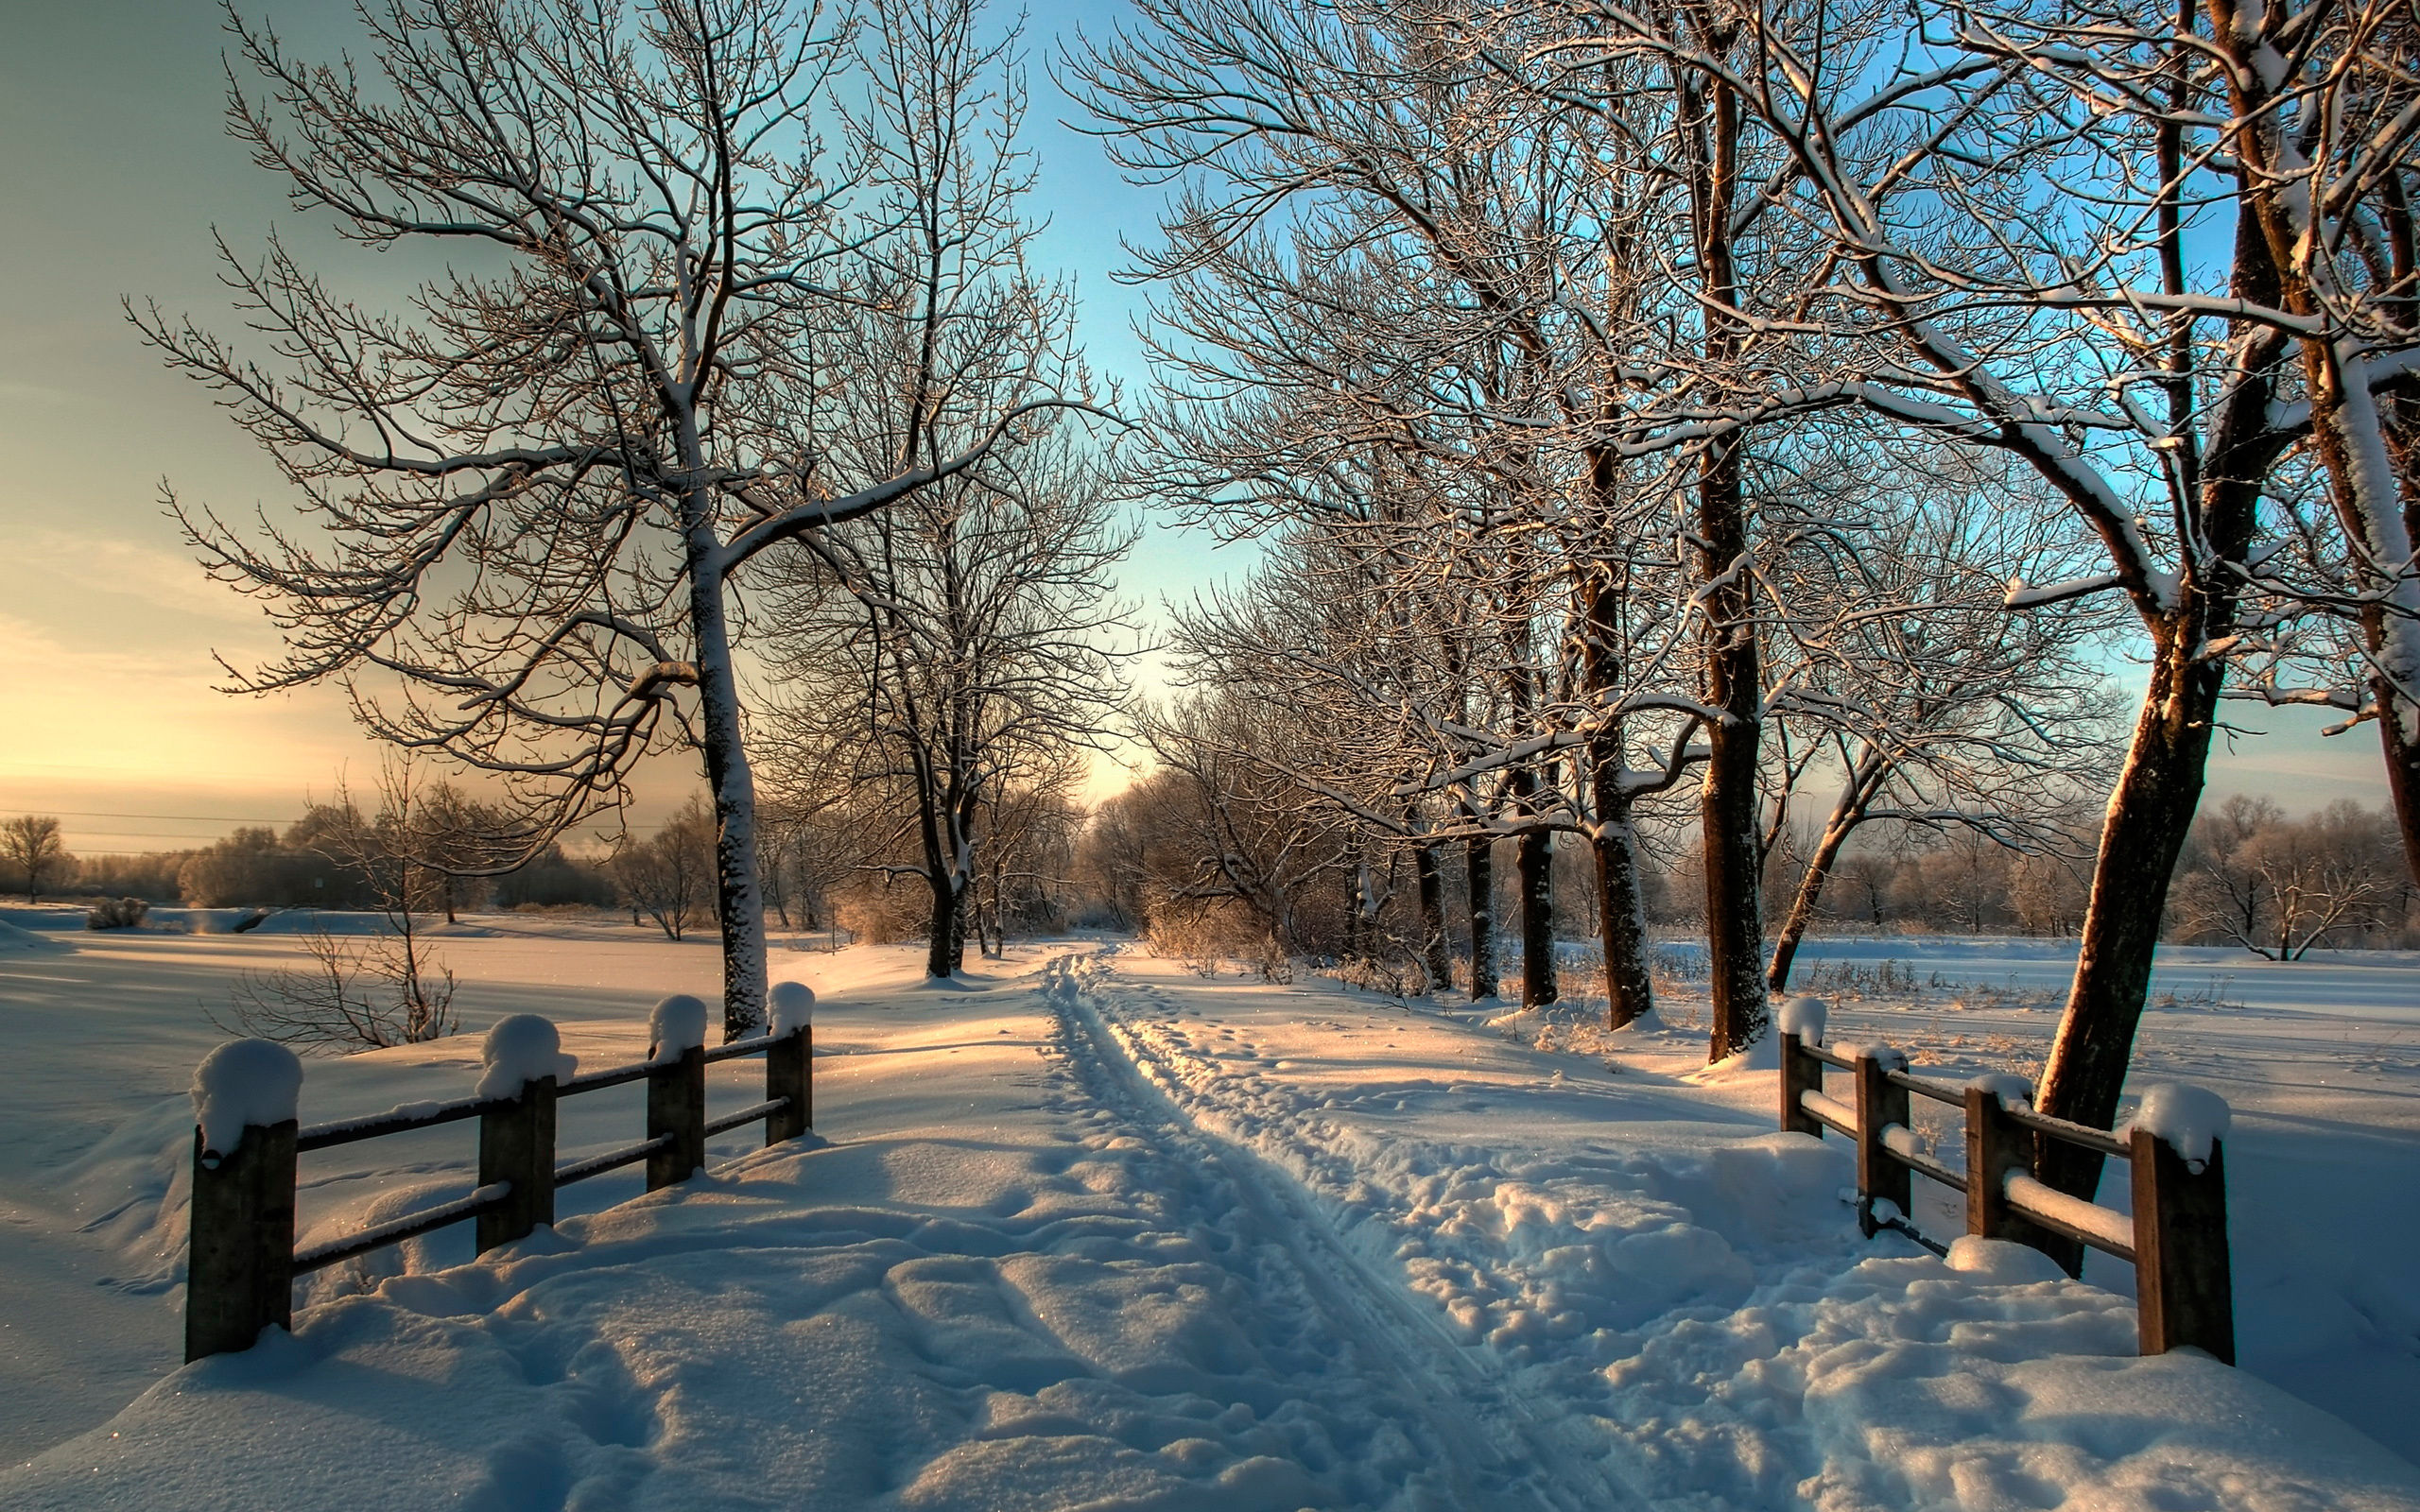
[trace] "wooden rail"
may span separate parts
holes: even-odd
[[[715,1135],[762,1120],[768,1147],[799,1137],[811,1127],[812,1026],[776,1037],[769,1035],[571,1076],[559,1087],[554,1076],[526,1081],[516,1094],[408,1106],[370,1117],[299,1126],[296,1122],[247,1126],[231,1153],[213,1152],[196,1128],[187,1280],[185,1359],[249,1349],[269,1324],[290,1328],[293,1278],[458,1223],[475,1222],[476,1251],[483,1253],[553,1223],[558,1189],[645,1160],[648,1192],[683,1181],[705,1165],[705,1142]],[[477,1188],[468,1195],[298,1251],[294,1247],[298,1155],[473,1118],[479,1122]],[[641,1080],[648,1083],[645,1140],[558,1166],[555,1113],[560,1099]],[[719,1118],[707,1117],[704,1073],[709,1063],[754,1056],[766,1057],[766,1099]]]
[[[2051,1235],[2100,1250],[2133,1265],[2136,1273],[2140,1349],[2147,1355],[2190,1345],[2233,1365],[2235,1353],[2221,1141],[2215,1140],[2198,1171],[2164,1140],[2140,1127],[2122,1136],[2007,1104],[1993,1086],[1951,1084],[1910,1074],[1904,1057],[1885,1045],[1860,1045],[1835,1052],[1796,1033],[1782,1032],[1779,1084],[1781,1127],[1821,1138],[1827,1128],[1855,1142],[1858,1157],[1858,1209],[1860,1227],[1869,1237],[1887,1227],[1944,1254],[1946,1247],[1914,1228],[1910,1178],[1918,1175],[1964,1194],[1966,1233],[2048,1248]],[[2132,1216],[2060,1193],[2036,1177],[2035,1152],[2047,1139],[2129,1161],[2132,1177]],[[1964,1128],[1965,1166],[1957,1170],[1925,1153],[1910,1125],[1911,1096],[1961,1108]],[[1844,1103],[1824,1091],[1826,1067],[1847,1074],[1853,1099]]]

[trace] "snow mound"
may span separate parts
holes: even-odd
[[[2146,1090],[2131,1126],[2149,1132],[2169,1145],[2197,1174],[2208,1160],[2213,1143],[2225,1138],[2231,1124],[2231,1109],[2222,1097],[2202,1087],[2180,1083],[2158,1083]]]
[[[194,1074],[191,1095],[196,1121],[201,1128],[205,1148],[223,1156],[237,1150],[246,1126],[269,1126],[296,1119],[303,1074],[300,1058],[288,1047],[264,1039],[246,1039],[220,1045],[204,1057]]]
[[[1778,1027],[1781,1032],[1795,1035],[1811,1044],[1822,1044],[1827,1027],[1829,1005],[1824,999],[1809,994],[1789,998],[1779,1013]]]
[[[1713,1062],[1683,1078],[1688,1082],[1701,1085],[1721,1081],[1750,1073],[1776,1071],[1779,1066],[1779,1041],[1776,1034],[1762,1034],[1743,1049],[1720,1060]]]
[[[768,996],[770,1014],[769,1034],[777,1038],[786,1036],[811,1024],[816,999],[813,990],[804,984],[794,981],[784,981],[773,984]]]
[[[664,1064],[679,1060],[687,1051],[704,1046],[708,1013],[704,1002],[690,994],[676,994],[665,997],[654,1005],[648,1019],[649,1057],[652,1063]]]
[[[60,952],[74,949],[71,945],[0,919],[0,953],[18,952]]]
[[[576,1057],[562,1051],[559,1033],[553,1022],[535,1014],[516,1014],[501,1019],[487,1032],[481,1052],[483,1071],[475,1091],[481,1098],[517,1096],[527,1082],[553,1076],[559,1083],[570,1077],[577,1066]]]
[[[1996,1283],[2016,1285],[2065,1281],[2067,1276],[2049,1256],[2028,1246],[1974,1235],[1961,1235],[1951,1242],[1945,1263],[1950,1269]]]

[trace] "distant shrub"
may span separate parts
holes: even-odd
[[[147,917],[150,905],[145,900],[134,897],[106,898],[97,899],[88,909],[86,924],[89,930],[109,930],[141,927]]]

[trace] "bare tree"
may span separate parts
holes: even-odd
[[[231,1031],[341,1054],[436,1040],[458,1031],[455,977],[428,950],[418,914],[434,898],[436,879],[423,858],[431,849],[430,820],[414,763],[406,756],[389,760],[380,770],[378,813],[365,819],[341,783],[310,841],[330,861],[363,878],[383,928],[356,943],[317,926],[302,937],[310,967],[245,973],[233,992]]]
[[[1994,457],[1951,454],[1916,463],[1857,446],[1824,446],[1798,462],[1806,472],[1823,472],[1828,504],[1803,513],[1830,523],[1796,533],[1763,567],[1785,609],[1772,645],[1764,870],[1787,906],[1774,936],[1767,981],[1775,994],[1786,990],[1794,955],[1845,846],[1867,824],[1962,832],[2011,852],[2056,851],[2068,844],[2066,809],[2080,793],[2099,797],[2118,762],[2100,652],[2109,617],[2086,599],[2014,617],[2001,607],[2007,580],[2067,577],[2076,553],[2061,528],[2057,503],[2027,473]],[[1839,795],[1801,854],[1781,854],[1807,770],[1819,762],[1840,777]]]
[[[668,939],[678,942],[714,903],[714,817],[701,798],[694,798],[648,838],[625,833],[608,860],[608,869],[634,916],[643,915],[654,920]]]
[[[781,0],[552,4],[525,0],[389,0],[365,11],[379,77],[302,63],[267,28],[232,18],[238,50],[264,88],[233,96],[231,127],[304,210],[328,214],[341,236],[374,249],[426,244],[461,249],[448,272],[421,285],[409,318],[364,310],[306,270],[274,239],[256,266],[222,244],[228,284],[278,359],[265,367],[198,326],[146,310],[133,318],[171,362],[200,380],[281,464],[313,529],[235,527],[170,499],[215,576],[265,602],[286,634],[285,657],[232,679],[244,692],[341,679],[365,725],[385,739],[506,776],[521,794],[524,816],[500,871],[592,811],[622,802],[631,765],[668,735],[696,744],[715,810],[727,1036],[762,1022],[766,971],[752,782],[734,656],[733,580],[770,547],[879,509],[973,465],[1025,417],[1060,402],[1050,345],[1023,340],[1034,310],[893,309],[882,250],[917,169],[949,143],[901,138],[944,121],[848,114],[840,79],[862,64],[872,95],[931,90],[933,81],[886,76],[909,57],[882,39],[860,54],[846,20]],[[955,346],[1028,352],[1028,366],[990,374],[993,411],[952,433],[963,449],[838,460],[819,429],[828,399],[872,377],[835,367],[834,331],[870,309],[927,334],[959,318],[1008,327]],[[945,403],[959,375],[941,364],[884,375],[919,410]]]
[[[812,563],[779,602],[777,735],[785,782],[800,803],[851,817],[865,865],[886,875],[919,878],[927,889],[927,974],[948,978],[960,968],[973,886],[1012,840],[1011,796],[1061,784],[1070,753],[1102,744],[1120,689],[1116,643],[1127,626],[1108,574],[1130,544],[1090,467],[1065,441],[1038,442],[921,495],[878,518],[819,537]]]
[[[2273,801],[2238,794],[2197,822],[2177,882],[2178,922],[2187,937],[2229,940],[2268,960],[2298,960],[2312,948],[2400,920],[2392,915],[2409,893],[2391,852],[2392,816],[2373,816],[2346,799],[2301,821],[2288,820]]]
[[[53,874],[66,868],[73,861],[63,845],[60,823],[56,816],[22,815],[0,824],[0,855],[22,872],[28,903],[38,902],[44,882]]]

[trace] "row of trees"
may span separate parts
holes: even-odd
[[[1765,875],[1793,785],[1827,766],[1842,790],[1804,876],[1819,892],[1834,835],[1885,815],[2029,843],[2031,817],[2100,786],[2090,637],[2121,626],[2148,678],[2100,828],[2077,975],[2038,1095],[2045,1111],[2105,1126],[2117,1108],[2169,895],[2226,693],[2333,705],[2379,728],[2409,862],[2420,856],[2420,571],[2413,559],[2420,345],[2411,196],[2420,122],[2407,79],[2420,34],[2385,0],[2313,0],[2241,12],[2109,4],[1780,7],[1716,0],[1640,11],[1585,0],[1291,6],[1262,0],[1139,0],[1140,23],[1066,58],[1067,75],[1130,171],[1178,184],[1146,268],[1161,288],[1153,469],[1201,523],[1270,542],[1265,580],[1200,609],[1184,631],[1198,691],[1162,718],[1154,747],[1195,780],[1225,833],[1322,809],[1268,853],[1364,876],[1367,849],[1515,838],[1530,997],[1546,998],[1551,832],[1580,833],[1595,850],[1616,1018],[1649,1002],[1638,927],[1636,812],[1692,781],[1718,1057],[1756,1039],[1805,911],[1793,906],[1766,955]],[[1204,850],[1198,888],[1244,899],[1258,885],[1221,850]],[[2088,1194],[2099,1163],[2050,1150],[2044,1177]]]

